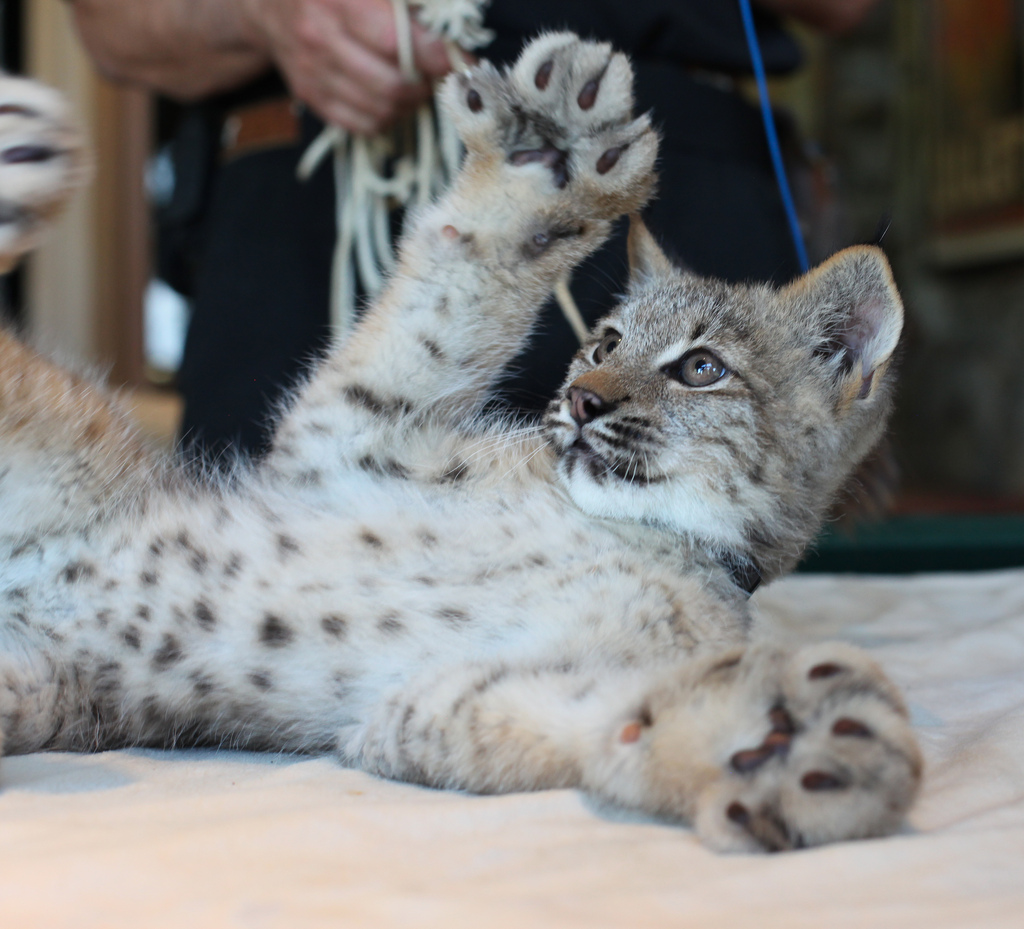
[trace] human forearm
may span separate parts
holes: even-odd
[[[193,99],[239,85],[271,65],[271,52],[250,23],[245,0],[74,0],[73,7],[78,33],[99,69],[112,79],[144,85],[178,99]]]
[[[116,79],[138,83],[179,99],[193,99],[239,85],[272,65],[281,72],[292,94],[325,120],[359,134],[375,134],[430,96],[430,81],[446,74],[451,67],[444,46],[414,21],[411,28],[413,57],[420,79],[404,76],[398,62],[398,43],[394,9],[390,0],[126,0],[73,0],[79,32],[101,71]]]

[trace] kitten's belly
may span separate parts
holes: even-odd
[[[362,640],[368,653],[377,653],[383,643],[391,660],[405,650],[419,662],[425,654],[459,656],[527,647],[572,636],[582,623],[590,630],[603,623],[620,630],[631,614],[670,611],[681,580],[677,563],[670,568],[658,563],[656,553],[630,548],[608,528],[581,514],[553,488],[543,486],[506,493],[487,491],[474,496],[454,489],[436,491],[397,481],[382,490],[377,483],[358,484],[334,512],[295,512],[274,528],[254,561],[250,587],[265,591],[260,599],[267,607],[302,615],[305,626],[331,611],[349,619],[350,646]],[[257,527],[244,534],[258,535]]]
[[[98,667],[113,654],[125,664],[126,691],[149,694],[170,712],[195,713],[194,689],[217,681],[217,692],[246,693],[255,701],[272,688],[274,699],[266,705],[276,719],[319,718],[330,732],[387,688],[413,675],[468,660],[557,660],[600,653],[618,662],[666,654],[710,639],[729,641],[742,633],[743,616],[661,552],[630,548],[609,529],[578,513],[551,488],[473,496],[453,490],[435,492],[402,482],[386,487],[368,479],[353,481],[352,492],[330,510],[300,509],[275,495],[153,505],[144,520],[90,537],[41,544],[39,550],[14,556],[2,570],[2,586],[14,586],[18,576],[27,594],[20,607],[72,661]]]

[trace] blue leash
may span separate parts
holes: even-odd
[[[793,199],[784,167],[782,155],[771,107],[764,66],[756,33],[750,4],[750,0],[739,0],[740,10],[755,77],[757,84],[763,122],[776,178],[791,234],[799,266],[802,272],[806,272],[809,268],[808,258]]]

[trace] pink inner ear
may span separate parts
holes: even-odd
[[[865,347],[877,336],[885,318],[883,305],[877,299],[869,299],[856,304],[852,307],[847,327],[843,331],[840,338],[845,345],[858,355],[863,355]]]
[[[899,311],[891,303],[876,295],[862,298],[852,306],[846,329],[840,334],[840,341],[856,356],[861,358],[864,372],[868,378],[880,361],[895,349],[901,327],[899,319],[894,317]],[[872,386],[868,379],[862,388],[861,397],[866,396]]]

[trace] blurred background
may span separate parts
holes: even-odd
[[[772,96],[786,131],[788,158],[813,262],[846,245],[879,239],[891,259],[909,313],[898,407],[884,472],[900,477],[887,512],[881,519],[833,525],[807,563],[806,569],[897,570],[996,567],[1024,561],[1024,0],[882,0],[856,30],[836,39],[799,32],[809,64],[794,77],[772,82]],[[156,442],[172,443],[179,410],[173,384],[189,307],[153,275],[153,209],[172,181],[159,154],[160,120],[155,102],[144,92],[116,87],[97,77],[74,36],[66,5],[49,0],[1,0],[3,65],[61,87],[81,115],[95,153],[95,176],[41,252],[5,285],[8,310],[44,348],[108,369],[112,382],[130,389],[143,426]]]

